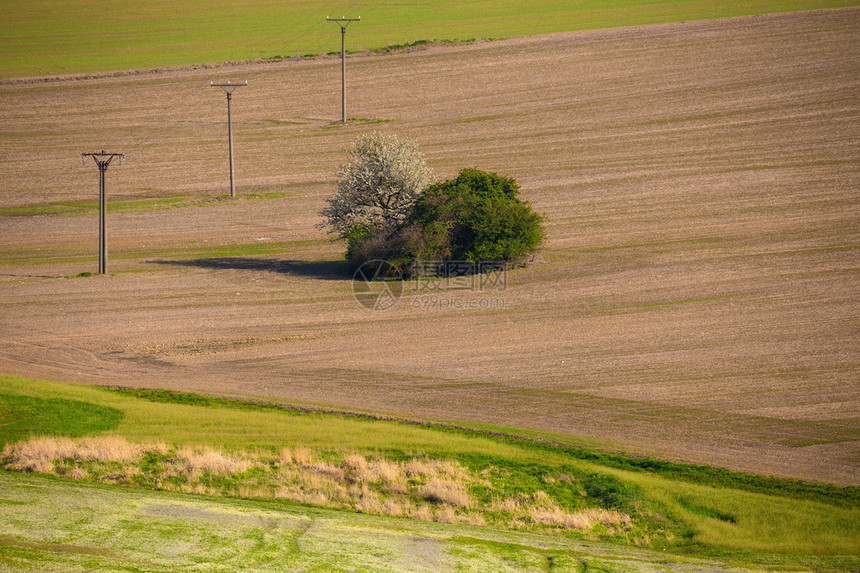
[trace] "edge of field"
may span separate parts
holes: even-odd
[[[282,12],[248,16],[253,10],[243,6],[243,17],[226,22],[217,19],[215,10],[200,12],[189,9],[176,29],[154,19],[159,9],[120,15],[107,4],[94,14],[85,6],[68,5],[67,12],[17,9],[14,3],[6,7],[11,16],[0,48],[7,56],[0,72],[0,84],[77,80],[193,69],[206,69],[295,59],[341,57],[327,22],[311,18],[307,7],[291,7]],[[441,15],[432,13],[432,1],[421,8],[388,8],[389,12],[372,15],[382,23],[345,49],[347,54],[356,55],[398,52],[437,46],[567,32],[716,19],[755,17],[769,14],[847,8],[860,4],[852,0],[756,0],[739,5],[729,2],[690,2],[683,6],[663,0],[643,8],[628,0],[623,0],[611,8],[595,5],[568,12],[557,0],[546,0],[509,7],[506,15],[496,14],[497,10],[468,12],[465,8],[447,7]],[[233,35],[230,41],[211,39],[210,30],[214,18],[217,26]],[[154,27],[159,33],[151,40],[139,30]],[[390,21],[407,22],[405,26],[386,23]],[[102,20],[112,13],[115,20]],[[267,32],[260,38],[261,28]]]

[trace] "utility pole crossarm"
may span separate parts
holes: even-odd
[[[238,88],[247,86],[247,80],[242,83],[233,84],[230,82],[217,84],[210,81],[210,87],[218,87],[223,89],[226,93],[231,94]]]
[[[124,153],[111,153],[103,150],[99,152],[85,153],[81,154],[82,158],[82,162],[85,161],[86,157],[92,157],[97,165],[101,166],[103,162],[106,168],[115,157],[119,157],[121,162],[124,157]]]
[[[345,16],[340,18],[335,18],[327,17],[326,20],[329,21],[343,23],[341,26],[345,28],[351,22],[360,21],[360,16],[356,18],[346,18]]]

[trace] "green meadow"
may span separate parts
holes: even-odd
[[[416,539],[446,540],[438,550],[473,567],[488,567],[507,550],[518,559],[542,561],[553,554],[576,571],[576,552],[593,557],[609,550],[648,562],[659,558],[679,563],[691,559],[719,559],[735,567],[796,568],[818,570],[856,570],[860,562],[860,489],[763,477],[712,468],[621,456],[534,434],[525,438],[506,428],[459,428],[299,409],[164,391],[106,389],[0,376],[0,434],[3,492],[0,502],[13,509],[0,516],[0,563],[49,566],[64,546],[80,563],[98,564],[111,556],[130,560],[163,537],[178,546],[205,526],[198,516],[265,514],[265,519],[290,521],[290,527],[273,528],[267,540],[257,539],[265,557],[304,567],[323,555],[289,550],[295,522],[319,518],[361,531],[362,539],[352,557],[369,559],[364,543],[379,536],[379,529],[400,528]],[[219,529],[205,538],[212,554],[195,545],[193,553],[201,563],[230,562]],[[38,516],[54,505],[71,505],[65,515],[75,515],[89,527],[77,530],[74,518],[48,527]],[[172,507],[170,531],[132,510],[142,505],[163,508]],[[52,455],[23,454],[26,444],[65,444],[79,449]],[[469,547],[490,548],[484,553],[459,554],[451,539],[467,534]],[[104,505],[103,495],[118,501],[96,519],[87,504]],[[385,471],[421,466],[408,478],[385,477]],[[233,518],[242,535],[266,537],[265,531],[248,531],[247,520]],[[186,567],[186,561],[161,554],[160,567]],[[408,563],[409,549],[399,548],[387,563]],[[111,540],[134,533],[135,542],[124,548]],[[114,454],[82,455],[81,451],[112,447]],[[326,567],[348,568],[343,554]],[[449,484],[448,492],[429,491],[432,485]],[[144,449],[136,458],[119,451]],[[316,492],[299,491],[301,483],[317,488]],[[592,553],[582,553],[581,544],[592,543]],[[334,534],[325,543],[337,543]]]
[[[429,40],[448,41],[509,37],[568,31],[849,6],[858,4],[852,0],[692,0],[681,2],[674,0],[588,0],[574,3],[557,0],[445,2],[438,0],[410,3],[317,2],[308,0],[276,3],[258,0],[247,2],[182,0],[178,1],[157,0],[130,3],[112,0],[96,3],[74,0],[60,3],[48,0],[6,0],[0,26],[0,78],[28,77],[101,72],[328,53],[341,50],[337,25],[326,21],[326,17],[361,17],[361,22],[350,25],[346,41],[350,51],[371,50]]]

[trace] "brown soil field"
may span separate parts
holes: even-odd
[[[860,11],[843,9],[551,35],[347,58],[347,115],[363,119],[340,126],[340,59],[322,58],[71,80],[0,84],[0,372],[92,384],[160,387],[419,418],[490,424],[587,438],[605,448],[768,474],[860,486]],[[356,136],[374,128],[416,139],[440,178],[472,166],[517,178],[524,198],[545,215],[549,239],[534,262],[493,284],[404,283],[401,299],[390,310],[368,310],[356,301],[342,248],[316,226],[339,166]],[[106,172],[109,201],[224,195],[228,190],[225,95],[209,81],[249,81],[232,100],[237,198],[175,207],[121,210],[108,214],[108,276],[75,276],[97,270],[98,215],[90,213],[21,214],[11,208],[69,201],[98,202],[98,169],[79,154],[104,149],[127,155]],[[288,192],[282,197],[250,198],[248,194]]]

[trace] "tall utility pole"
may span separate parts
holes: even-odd
[[[95,153],[82,153],[82,162],[84,162],[86,157],[92,157],[99,168],[100,173],[99,224],[99,274],[105,274],[107,265],[106,226],[106,203],[105,174],[108,167],[111,162],[115,157],[119,157],[121,162],[124,157],[123,153],[110,153],[103,151]]]
[[[332,22],[337,22],[341,29],[342,39],[341,60],[342,66],[342,123],[346,124],[345,103],[345,37],[346,29],[350,22],[360,21],[360,17],[352,19],[345,18],[345,16],[339,19],[327,17],[326,20]]]
[[[239,84],[232,84],[230,81],[225,84],[215,84],[210,81],[210,87],[218,87],[225,91],[227,96],[228,126],[229,165],[230,177],[230,197],[235,197],[234,182],[233,153],[232,131],[231,122],[231,101],[233,92],[240,87],[247,86],[247,80],[243,83]]]

